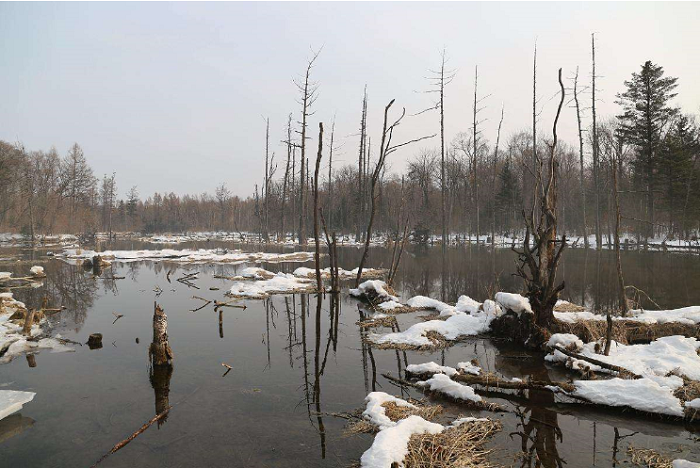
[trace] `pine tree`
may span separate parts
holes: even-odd
[[[621,121],[621,133],[627,143],[633,145],[636,150],[633,165],[635,177],[646,193],[648,226],[644,233],[648,237],[653,237],[655,221],[655,193],[658,184],[657,177],[659,166],[659,154],[662,130],[679,111],[668,103],[677,95],[673,91],[677,86],[677,78],[665,77],[663,67],[648,61],[643,64],[639,73],[633,73],[631,81],[625,81],[626,91],[617,95],[618,101],[624,112],[618,117]]]

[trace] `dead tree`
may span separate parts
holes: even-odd
[[[333,210],[332,203],[333,199],[332,186],[332,166],[334,146],[335,120],[335,115],[332,123],[329,150],[328,176],[327,189],[327,200],[329,211],[329,223],[332,227],[332,218]]]
[[[307,199],[306,195],[307,191],[306,186],[307,173],[306,166],[306,134],[308,118],[312,115],[310,109],[317,97],[318,85],[310,81],[312,67],[320,52],[315,52],[307,64],[303,80],[303,82],[294,81],[301,95],[302,114],[300,123],[301,127],[300,133],[301,137],[300,145],[301,151],[300,163],[301,167],[300,184],[299,190],[300,194],[299,207],[299,244],[306,244],[306,225]]]
[[[287,148],[287,158],[281,197],[281,221],[280,232],[283,243],[286,239],[285,223],[286,207],[286,202],[288,195],[290,169],[294,170],[291,165],[292,161],[292,146],[291,135],[292,131],[291,126],[292,116],[290,112],[288,117],[287,130],[287,140],[282,142],[285,143]],[[294,177],[292,171],[292,178]]]
[[[587,230],[586,207],[586,200],[584,160],[584,152],[583,131],[581,117],[580,104],[578,98],[578,66],[576,72],[573,91],[578,125],[579,153],[580,163],[580,184],[582,215],[582,232],[584,240],[584,244],[587,248],[589,244]]]
[[[356,234],[355,239],[358,243],[361,238],[362,222],[364,214],[365,198],[365,180],[367,149],[367,87],[365,84],[362,106],[362,110],[360,128],[360,141],[358,161],[358,175],[357,180],[358,184],[357,201],[357,207]]]
[[[593,163],[594,190],[595,192],[595,226],[596,248],[602,248],[602,235],[600,219],[600,202],[599,197],[600,193],[599,178],[599,169],[600,163],[599,150],[598,133],[596,115],[596,82],[595,47],[595,38],[594,33],[591,36],[592,66],[592,141]]]
[[[317,285],[317,289],[319,293],[323,291],[323,283],[321,275],[320,262],[319,222],[319,208],[318,204],[319,194],[319,176],[323,145],[323,123],[319,121],[319,127],[318,150],[315,167],[313,186],[314,207],[313,222],[314,220],[315,261],[315,265]]]
[[[501,132],[502,125],[504,117],[504,107],[502,106],[501,116],[499,122],[496,141],[493,158],[492,169],[492,193],[491,195],[494,206],[492,217],[491,230],[492,246],[495,246],[496,220],[496,211],[495,207],[496,193],[497,170],[499,149]]]
[[[455,70],[446,70],[446,54],[444,48],[441,54],[440,70],[430,70],[431,76],[427,78],[431,81],[430,85],[435,89],[430,89],[425,93],[438,93],[438,100],[433,105],[415,115],[434,110],[439,110],[440,138],[440,149],[441,153],[440,166],[441,209],[441,222],[442,244],[444,250],[449,241],[446,203],[447,195],[446,159],[445,140],[445,116],[444,112],[445,94],[445,89],[453,80],[456,74]]]
[[[626,296],[624,279],[621,261],[620,244],[621,214],[619,197],[618,178],[618,167],[622,154],[622,141],[620,136],[615,145],[615,150],[611,157],[611,172],[613,185],[612,189],[615,207],[614,247],[616,258],[616,264],[618,284],[618,302],[620,310],[623,316],[627,315],[629,308]],[[606,350],[609,349],[609,344],[606,343]]]
[[[477,91],[478,85],[478,65],[475,68],[474,92],[473,111],[473,121],[472,126],[473,134],[472,141],[473,145],[472,160],[472,186],[475,211],[475,216],[476,240],[478,246],[480,237],[480,203],[479,198],[478,167],[478,155],[479,151],[478,134],[478,113],[481,109],[478,108],[478,104],[482,101],[478,99]]]
[[[361,258],[355,283],[355,287],[358,287],[361,279],[363,268],[367,258],[369,249],[373,224],[376,211],[377,200],[376,187],[387,156],[401,147],[430,138],[434,137],[435,135],[421,137],[398,144],[394,145],[391,144],[394,130],[401,122],[407,113],[404,107],[401,114],[395,122],[388,126],[388,112],[395,101],[393,98],[385,108],[384,114],[381,140],[377,162],[371,176],[370,183],[370,213],[364,245],[363,253]]]
[[[270,179],[269,172],[269,118],[266,118],[265,156],[265,178],[263,188],[263,238],[265,242],[269,242],[269,183]]]
[[[565,92],[561,77],[561,68],[558,75],[561,93],[561,97],[553,126],[553,139],[549,147],[549,156],[546,167],[546,174],[543,170],[543,162],[538,159],[537,177],[534,189],[534,200],[540,199],[540,214],[535,216],[535,205],[530,209],[528,214],[522,211],[526,227],[525,239],[521,250],[514,249],[518,255],[517,275],[523,278],[531,306],[535,315],[534,319],[535,325],[541,329],[548,329],[553,321],[553,310],[560,292],[564,287],[564,282],[556,284],[557,267],[566,244],[565,234],[562,236],[558,250],[556,246],[557,240],[557,166],[556,154],[557,138],[557,126],[565,96]]]
[[[149,348],[149,358],[152,366],[158,366],[171,365],[174,356],[168,340],[167,327],[167,316],[161,307],[154,301],[153,330],[153,340]]]

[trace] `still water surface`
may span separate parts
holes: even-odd
[[[191,296],[222,300],[231,282],[212,275],[234,275],[248,265],[180,265],[145,262],[115,265],[106,273],[127,278],[115,281],[95,280],[90,273],[32,251],[21,254],[33,261],[0,264],[0,269],[21,274],[33,264],[44,264],[48,277],[43,288],[15,290],[17,298],[37,307],[45,295],[53,306],[62,304],[68,308],[53,318],[55,332],[84,343],[90,333],[102,332],[104,348],[95,350],[77,346],[76,353],[52,354],[45,350],[35,356],[36,366],[31,368],[23,355],[0,367],[0,388],[35,391],[38,395],[18,413],[0,422],[0,467],[88,467],[169,404],[174,406],[166,420],[152,427],[98,466],[107,467],[347,467],[357,460],[372,442],[372,435],[344,436],[345,420],[327,415],[362,408],[365,395],[374,389],[417,398],[421,395],[394,387],[381,373],[401,374],[406,364],[434,361],[450,365],[476,358],[485,369],[498,371],[507,377],[567,378],[560,370],[544,367],[541,355],[527,355],[505,343],[475,338],[443,351],[424,353],[369,349],[362,343],[357,302],[343,294],[338,307],[332,307],[329,295],[318,303],[316,295],[277,296],[265,301],[245,301],[247,310],[227,308],[219,315],[209,306],[192,313],[202,303]],[[492,440],[493,460],[508,466],[579,467],[627,465],[626,449],[631,444],[700,462],[698,429],[615,411],[553,404],[552,395],[544,392],[508,401],[495,395],[487,397],[512,411],[487,415],[501,418],[505,428]],[[403,260],[396,287],[404,299],[419,293],[453,302],[463,293],[481,301],[499,290],[519,291],[521,281],[513,276],[515,257],[510,251],[471,247],[449,249],[443,261],[440,249],[411,247]],[[626,281],[643,290],[663,308],[700,304],[700,256],[630,251],[623,253]],[[563,297],[600,311],[614,304],[615,268],[611,252],[568,250],[560,274],[567,284]],[[170,342],[175,355],[173,373],[149,375],[148,360],[153,304],[157,299],[168,315]],[[357,266],[361,252],[353,247],[340,249],[340,266],[349,269]],[[165,279],[170,269],[174,280],[186,272],[199,271],[198,290]],[[389,266],[392,253],[375,247],[367,264],[372,267]],[[401,329],[420,320],[420,313],[400,316]],[[442,400],[449,416],[472,413]],[[292,271],[300,264],[261,265],[273,271]],[[140,243],[117,243],[114,248],[144,248]],[[213,248],[222,244],[209,243],[177,246]],[[234,367],[225,377],[222,362]],[[522,450],[532,455],[529,460],[518,455]],[[114,313],[125,315],[114,324]],[[164,291],[156,298],[156,285]]]

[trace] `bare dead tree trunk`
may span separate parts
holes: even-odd
[[[578,127],[580,174],[580,184],[582,215],[582,231],[585,247],[588,247],[589,243],[587,230],[586,207],[585,173],[584,168],[584,149],[583,132],[577,86],[579,70],[577,66],[574,82],[574,99],[575,103]]]
[[[501,131],[504,115],[504,107],[502,106],[501,116],[499,122],[496,143],[494,151],[492,169],[492,202],[494,207],[492,215],[491,231],[492,245],[495,246],[496,220],[496,206],[495,202],[496,198],[496,189],[498,154],[499,150]]]
[[[360,133],[360,144],[358,160],[358,183],[357,206],[356,234],[355,238],[356,242],[360,242],[361,236],[362,222],[364,214],[365,198],[365,181],[366,161],[367,143],[366,139],[367,130],[366,126],[367,116],[367,87],[365,84],[362,106]]]
[[[537,108],[536,110],[537,99],[536,86],[537,82],[536,78],[537,64],[537,44],[535,40],[533,60],[533,90],[532,113],[532,169],[533,185],[537,185],[537,179],[542,175],[537,173],[540,165],[537,153]],[[532,201],[532,207],[535,214],[537,211],[536,197]],[[537,196],[536,191],[533,191],[534,198]]]
[[[439,74],[439,101],[440,123],[441,153],[441,213],[442,235],[442,249],[445,250],[448,242],[448,234],[446,214],[446,183],[445,158],[444,120],[444,100],[445,78],[445,51],[443,50],[442,55],[441,66]]]
[[[292,157],[291,125],[292,117],[291,112],[288,117],[287,134],[287,140],[285,141],[287,148],[287,158],[285,172],[283,182],[283,186],[281,200],[281,222],[280,233],[282,243],[286,240],[285,222],[286,208],[286,201],[288,197],[288,191],[290,168]]]
[[[320,294],[323,290],[323,283],[321,275],[320,262],[319,222],[318,218],[319,210],[318,202],[319,194],[319,175],[322,156],[323,134],[323,123],[319,121],[319,126],[318,151],[316,160],[313,185],[314,211],[313,218],[314,222],[315,260],[315,265],[317,285],[317,289]]]
[[[473,155],[472,170],[473,174],[472,181],[472,188],[474,192],[476,233],[476,243],[479,244],[480,240],[480,209],[479,194],[478,171],[478,153],[479,149],[478,144],[478,131],[477,127],[478,101],[477,97],[478,75],[478,65],[475,68],[474,93],[473,118]]]
[[[592,67],[592,133],[593,155],[593,171],[594,179],[595,201],[596,206],[595,211],[596,244],[598,249],[602,248],[602,235],[600,219],[600,202],[599,197],[600,193],[599,178],[599,168],[600,164],[599,157],[599,147],[596,114],[596,89],[595,42],[595,36],[591,33]]]
[[[269,118],[266,118],[266,127],[265,150],[265,178],[263,188],[263,238],[267,243],[269,240],[269,163]]]
[[[170,365],[174,356],[168,340],[167,327],[167,316],[161,307],[154,301],[153,330],[153,340],[149,348],[149,356],[151,365]]]
[[[327,186],[327,198],[329,217],[328,221],[332,228],[333,214],[333,204],[332,181],[332,175],[333,177],[332,167],[334,144],[335,120],[335,116],[332,123],[329,151],[328,181]]]
[[[612,190],[613,194],[615,209],[614,249],[615,249],[618,286],[618,301],[620,310],[623,316],[627,315],[629,309],[626,297],[624,280],[621,260],[620,245],[621,213],[619,200],[618,177],[618,171],[617,166],[619,162],[618,156],[620,156],[621,151],[616,151],[612,156],[611,172],[613,184]],[[621,142],[617,144],[620,148]],[[606,345],[606,350],[608,349],[608,345]]]
[[[310,109],[316,98],[317,85],[310,81],[312,67],[320,52],[315,52],[307,65],[303,83],[296,83],[301,95],[302,112],[301,127],[301,140],[300,144],[301,150],[301,154],[300,158],[301,168],[300,186],[299,241],[300,245],[306,244],[306,235],[307,193],[306,182],[308,171],[306,160],[306,141],[307,121],[310,114]]]

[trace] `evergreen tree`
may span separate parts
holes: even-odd
[[[692,185],[688,182],[692,181],[695,161],[699,147],[697,129],[692,126],[689,116],[681,115],[676,121],[665,137],[661,146],[660,157],[660,174],[663,182],[665,203],[669,214],[669,229],[671,234],[679,233],[683,228],[682,224],[685,220],[687,207],[690,198]]]
[[[658,183],[656,176],[659,168],[659,153],[662,130],[679,111],[669,105],[669,101],[676,96],[677,78],[665,77],[663,67],[648,61],[643,64],[639,73],[633,73],[631,81],[625,81],[626,92],[617,94],[618,101],[624,112],[618,117],[621,121],[620,130],[626,142],[634,146],[636,151],[633,166],[637,180],[646,192],[648,226],[644,235],[649,237],[653,236],[655,221],[655,193]]]

